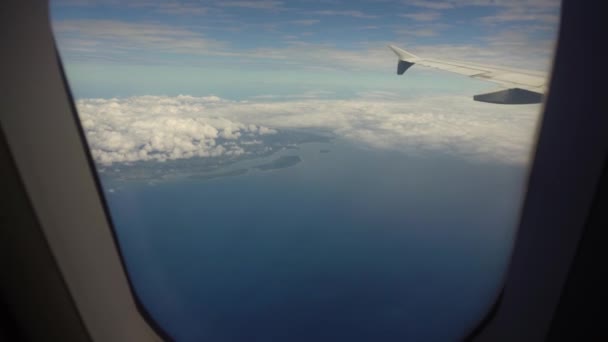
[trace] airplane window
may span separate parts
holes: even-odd
[[[57,45],[107,203],[128,276],[139,301],[160,329],[177,341],[446,341],[462,339],[482,320],[499,295],[513,244],[523,194],[557,32],[560,2],[555,0],[489,1],[466,0],[418,1],[176,1],[92,1],[52,0],[51,17]]]

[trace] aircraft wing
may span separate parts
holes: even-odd
[[[542,102],[543,97],[546,90],[546,76],[542,73],[525,70],[521,70],[496,66],[492,66],[448,60],[426,58],[422,58],[390,44],[389,48],[399,57],[397,72],[400,76],[414,64],[456,73],[473,78],[486,80],[500,84],[507,89],[485,94],[475,95],[474,100],[484,102],[503,104],[529,104]]]

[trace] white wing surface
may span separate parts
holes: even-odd
[[[485,80],[500,84],[507,89],[496,92],[473,96],[476,101],[504,104],[520,104],[541,103],[546,89],[546,76],[542,73],[533,71],[516,69],[498,66],[492,66],[458,61],[419,57],[409,52],[392,45],[388,47],[399,57],[397,74],[401,75],[410,67],[415,64],[460,74],[473,78]]]

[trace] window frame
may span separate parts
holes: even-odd
[[[55,260],[84,325],[93,341],[160,341],[170,339],[146,314],[128,279],[102,192],[83,133],[55,46],[54,37],[51,28],[48,2],[43,0],[9,2],[1,12],[11,14],[4,19],[3,41],[9,53],[2,65],[4,74],[8,76],[2,89],[6,97],[2,112],[2,127],[13,158],[39,223]]]

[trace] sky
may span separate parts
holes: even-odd
[[[529,156],[540,109],[539,105],[501,106],[472,102],[473,95],[500,89],[498,85],[453,74],[417,67],[410,68],[404,76],[396,76],[396,58],[386,44],[395,44],[420,56],[454,59],[542,71],[550,70],[559,17],[559,0],[339,1],[287,1],[271,0],[249,1],[138,1],[53,0],[51,4],[52,25],[61,57],[95,158],[102,164],[153,160],[162,161],[182,158],[248,154],[247,146],[259,140],[261,130],[318,129],[373,148],[398,149],[408,146],[451,153],[472,159],[524,164]]]
[[[549,69],[559,18],[559,0],[520,0],[360,1],[333,0],[319,1],[287,1],[271,0],[249,1],[158,1],[150,0],[134,1],[54,0],[51,4],[52,24],[61,54],[77,97],[106,97],[140,95],[221,95],[241,99],[253,93],[277,92],[277,88],[299,92],[322,89],[332,91],[357,84],[370,89],[387,88],[399,80],[394,76],[396,61],[386,44],[395,44],[422,56],[458,59],[544,71]]]
[[[474,162],[525,167],[531,154],[542,105],[498,105],[472,101],[474,95],[501,88],[491,83],[414,65],[402,76],[396,76],[397,58],[386,46],[392,43],[417,55],[507,66],[545,72],[550,70],[559,21],[559,0],[376,0],[362,1],[340,0],[217,0],[198,1],[114,0],[51,0],[51,24],[86,136],[96,162],[103,167],[118,163],[166,161],[196,157],[239,157],[260,149],[254,146],[287,138],[286,131],[322,132],[364,148],[398,151],[425,156],[440,153]]]

